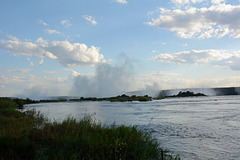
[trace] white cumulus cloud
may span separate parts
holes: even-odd
[[[229,36],[233,38],[240,38],[240,5],[233,5],[222,3],[219,1],[215,0],[213,5],[208,8],[202,8],[188,7],[185,9],[181,9],[167,10],[162,7],[159,17],[150,21],[145,23],[151,26],[156,26],[161,29],[166,29],[173,32],[176,32],[176,35],[181,38],[197,38],[202,39],[215,37],[220,38],[225,36]]]
[[[39,43],[39,39],[38,38],[37,43],[35,43],[28,41],[21,41],[17,38],[12,36],[9,36],[9,40],[1,40],[0,43],[0,48],[9,51],[15,55],[19,55],[34,56],[42,58],[45,57],[52,59],[57,59],[57,57],[45,49],[47,47],[46,45],[46,41],[43,43]]]
[[[160,54],[151,59],[154,60],[156,60],[161,62],[179,64],[191,64],[200,65],[204,64],[218,66],[227,66],[231,68],[233,70],[240,70],[240,51],[234,51],[220,50],[216,50],[210,49],[212,50],[197,50],[185,51],[171,54],[167,53]]]
[[[86,44],[74,43],[72,44],[68,41],[53,41],[49,47],[48,46],[47,50],[52,53],[57,57],[61,64],[65,65],[66,66],[87,66],[94,65],[100,62],[102,62],[103,58],[104,58],[102,54],[99,54],[99,48],[92,46],[89,49]]]
[[[67,40],[63,41],[55,41],[49,42],[40,38],[36,40],[36,42],[25,41],[21,41],[15,37],[10,37],[10,39],[8,40],[1,40],[0,43],[0,49],[3,49],[9,51],[15,55],[25,55],[30,57],[33,56],[41,58],[47,58],[51,59],[56,60],[65,66],[93,66],[97,64],[105,61],[103,55],[99,53],[100,48],[93,46],[89,47],[88,48],[86,44],[76,43],[71,43]]]

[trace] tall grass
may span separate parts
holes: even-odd
[[[96,122],[92,116],[86,115],[82,120],[77,120],[73,118],[69,118],[60,123],[61,122],[50,122],[40,113],[33,110],[27,111],[23,113],[16,111],[17,104],[11,100],[1,99],[0,100],[0,159],[37,159],[41,160],[48,159],[54,160],[77,159],[115,160],[134,159],[140,160],[151,159],[161,159],[161,152],[162,150],[156,140],[151,137],[151,135],[134,127],[128,127],[123,125],[119,126],[114,125],[106,126]],[[164,159],[177,159],[180,157],[174,157],[168,154],[164,150]]]
[[[29,136],[34,128],[35,128],[47,122],[43,115],[33,110],[29,111],[27,111],[23,113],[17,110],[20,106],[13,100],[5,98],[1,98],[0,101],[0,159],[32,159],[35,155],[35,149],[37,144],[36,144],[32,141],[30,141]]]

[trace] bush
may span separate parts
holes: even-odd
[[[108,160],[117,159],[115,160],[124,159],[160,159],[162,150],[156,140],[152,138],[150,134],[140,130],[135,127],[130,127],[122,125],[120,126],[113,125],[105,126],[99,123],[90,115],[85,115],[83,119],[77,120],[73,118],[69,118],[60,123],[56,122],[49,122],[41,113],[34,110],[29,110],[22,113],[13,109],[16,108],[16,103],[10,100],[0,99],[0,110],[4,110],[9,113],[7,116],[0,111],[0,124],[1,128],[0,133],[0,160],[11,159],[40,159],[38,160],[47,159],[55,160],[76,159],[100,159]],[[173,159],[179,157],[173,157],[164,151],[164,159]]]
[[[10,99],[6,98],[0,98],[0,110],[15,110],[17,108],[17,104],[15,102]]]

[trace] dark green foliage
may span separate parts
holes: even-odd
[[[175,97],[194,97],[203,96],[207,96],[205,94],[201,93],[196,93],[196,94],[193,92],[188,91],[184,92],[180,91],[177,95],[169,96],[161,96],[164,94],[160,95],[160,93],[158,98],[154,98],[157,99],[159,99],[157,100],[161,99]]]
[[[88,97],[86,98],[82,97],[79,99],[70,99],[70,101],[103,101],[118,102],[134,101],[152,101],[152,97],[147,96],[149,95],[141,96],[135,96],[137,95],[130,96],[123,94],[124,95],[113,97],[104,98]]]
[[[198,96],[207,96],[202,93],[199,93],[195,94],[194,92],[186,91],[187,92],[182,92],[180,91],[177,96],[176,94],[174,97],[185,97]]]
[[[16,137],[10,136],[1,136],[0,139],[0,158],[3,159],[22,159],[31,160],[35,153],[34,148],[35,148],[34,144],[29,141],[24,137],[14,138]]]
[[[42,150],[42,154],[37,156],[43,156],[48,159],[69,159],[73,158],[80,159],[160,159],[161,148],[159,148],[159,144],[147,133],[141,131],[134,127],[119,126],[111,125],[113,126],[104,127],[100,124],[93,121],[93,120],[90,116],[86,116],[85,118],[79,121],[72,119],[68,119],[60,123],[50,124],[46,126],[37,134],[33,134],[33,141],[39,141],[39,137],[45,137],[41,144],[44,149],[46,150]],[[165,155],[167,157],[171,157],[166,155]]]
[[[86,115],[82,120],[77,120],[73,118],[69,118],[60,123],[56,122],[50,122],[40,113],[33,110],[29,110],[22,113],[15,110],[17,106],[15,101],[8,99],[0,99],[0,160],[17,159],[22,160],[29,159],[50,160],[81,159],[111,160],[128,159],[161,159],[161,150],[162,150],[156,140],[151,137],[151,135],[136,128],[137,127],[118,126],[114,125],[108,126],[104,126],[96,121],[92,116]],[[164,153],[164,159],[175,159],[170,154],[169,156],[165,150]]]
[[[28,98],[26,99],[22,99],[16,98],[12,100],[17,104],[19,109],[23,109],[23,106],[26,104],[39,103],[39,101],[32,100]]]
[[[0,110],[15,110],[17,107],[17,103],[12,100],[8,98],[0,98]]]
[[[0,108],[1,106],[1,102],[2,104],[5,103],[11,103],[12,106],[14,102],[15,107],[14,105],[14,107],[19,109],[23,109],[25,104],[41,103],[58,102],[65,102],[68,100],[66,99],[53,99],[37,100],[32,100],[28,98],[24,99],[16,98],[9,99],[11,98],[0,98]],[[8,106],[11,104],[6,105]]]
[[[33,142],[29,141],[28,134],[31,132],[32,128],[36,126],[39,122],[35,122],[35,120],[40,119],[40,116],[34,111],[30,111],[23,113],[16,110],[17,107],[18,109],[18,104],[13,100],[6,98],[0,98],[0,159],[32,159],[33,156],[34,158],[35,152],[35,145]]]

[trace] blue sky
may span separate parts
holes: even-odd
[[[143,90],[147,91],[154,90],[184,88],[240,86],[240,1],[236,0],[146,0],[45,0],[38,1],[26,0],[0,0],[0,7],[0,96],[16,96],[35,97],[69,95],[82,96],[96,96],[100,97],[116,95],[130,91]]]

